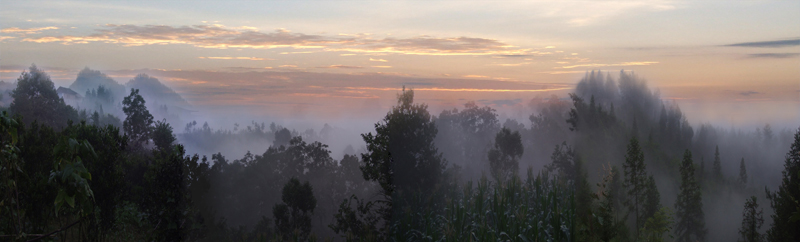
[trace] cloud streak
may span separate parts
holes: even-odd
[[[53,35],[25,38],[20,41],[38,43],[85,44],[95,42],[117,44],[124,46],[162,45],[177,44],[189,45],[201,48],[225,49],[234,48],[265,49],[280,48],[309,49],[301,52],[283,52],[287,54],[308,53],[318,51],[364,53],[389,53],[413,55],[461,55],[474,56],[483,55],[506,56],[530,56],[539,52],[521,48],[494,39],[471,37],[435,37],[426,35],[406,38],[374,38],[369,35],[334,35],[330,36],[296,33],[283,29],[279,29],[272,32],[261,32],[252,28],[238,27],[229,27],[217,24],[211,25],[174,26],[162,25],[124,25],[108,24],[88,35]],[[9,28],[2,30],[11,32],[38,31],[53,27],[36,29]],[[371,59],[371,61],[387,62],[382,59]]]
[[[738,47],[746,47],[769,48],[776,48],[796,46],[800,46],[800,37],[795,39],[780,40],[770,41],[748,42],[738,43],[726,45],[723,46]]]
[[[757,53],[755,54],[748,54],[747,57],[750,58],[763,58],[782,59],[799,57],[800,53]]]
[[[645,66],[654,64],[658,64],[660,62],[649,61],[646,61],[642,62],[624,62],[622,63],[604,64],[597,63],[593,64],[582,64],[567,66],[563,66],[560,68],[565,69],[569,69],[583,67],[611,67],[632,66]]]
[[[27,34],[33,34],[38,33],[45,30],[54,30],[59,29],[58,27],[50,26],[49,27],[31,28],[26,28],[28,29],[13,27],[7,28],[0,30],[1,33],[8,33]]]

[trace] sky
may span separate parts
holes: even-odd
[[[50,74],[57,86],[69,86],[84,67],[102,71],[123,84],[139,73],[148,73],[174,89],[208,118],[239,116],[297,121],[319,119],[345,120],[362,119],[374,123],[391,108],[403,86],[415,89],[417,102],[426,102],[434,114],[446,108],[460,107],[469,100],[498,109],[502,117],[527,121],[531,99],[554,96],[564,99],[588,70],[609,72],[632,71],[659,90],[663,99],[679,104],[692,123],[712,122],[727,126],[753,126],[768,123],[796,126],[800,120],[800,1],[645,1],[162,1],[0,1],[0,81],[13,82],[25,68],[34,63]]]

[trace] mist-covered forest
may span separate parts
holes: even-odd
[[[645,241],[800,241],[800,128],[764,125],[755,129],[720,127],[687,117],[676,103],[663,100],[657,90],[631,72],[610,73],[597,71],[587,72],[568,96],[531,99],[535,111],[523,114],[528,120],[500,119],[496,109],[469,101],[460,108],[433,113],[425,103],[416,101],[414,88],[400,87],[395,104],[367,133],[357,134],[326,124],[316,129],[301,129],[290,123],[257,120],[227,128],[212,128],[207,121],[188,118],[195,110],[180,95],[155,78],[142,73],[123,85],[102,72],[87,68],[79,72],[72,86],[56,88],[46,71],[33,65],[13,83],[2,83],[0,126],[0,241]]]

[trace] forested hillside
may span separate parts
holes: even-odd
[[[800,129],[774,128],[769,123],[755,130],[718,127],[686,116],[675,102],[665,101],[645,81],[628,71],[586,73],[569,96],[534,100],[535,112],[523,114],[530,120],[499,120],[496,109],[467,101],[463,108],[431,113],[427,104],[416,101],[414,89],[402,87],[395,104],[374,126],[373,132],[361,134],[362,144],[337,143],[336,128],[326,125],[320,130],[295,131],[287,124],[259,121],[229,130],[214,130],[203,120],[183,120],[190,104],[156,78],[140,74],[123,86],[99,71],[83,69],[71,86],[86,94],[82,106],[67,106],[45,71],[33,66],[17,78],[11,101],[0,116],[0,239],[12,241],[508,241],[800,241]],[[221,153],[231,147],[251,150],[239,158]],[[214,154],[208,157],[187,153],[185,145]],[[332,157],[331,147],[346,147],[341,157]],[[187,125],[173,128],[176,121]]]

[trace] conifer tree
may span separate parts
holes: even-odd
[[[738,230],[741,237],[740,241],[745,242],[758,242],[763,241],[763,236],[759,232],[760,229],[764,222],[762,217],[763,209],[758,209],[757,199],[754,195],[746,201],[743,212],[743,216],[742,227]]]
[[[702,195],[699,187],[695,180],[694,172],[695,174],[694,166],[691,155],[691,152],[687,149],[684,154],[680,167],[681,180],[680,191],[675,205],[677,218],[677,223],[675,228],[676,240],[681,242],[698,241],[704,241],[706,236],[707,231],[705,227],[704,214],[702,210]]]
[[[648,219],[655,215],[661,207],[660,200],[660,194],[656,185],[654,177],[651,174],[645,185],[645,197],[643,209],[643,213],[642,217],[644,221]]]
[[[721,163],[720,157],[719,150],[718,146],[716,146],[715,153],[715,157],[713,163],[713,173],[714,179],[716,179],[718,181],[722,180]]]
[[[744,161],[744,160],[742,157],[740,164],[739,180],[742,186],[746,186],[748,178],[746,168]]]
[[[637,138],[633,137],[628,145],[625,163],[623,164],[624,176],[623,186],[627,191],[628,198],[625,202],[629,209],[634,212],[637,231],[637,239],[638,237],[638,229],[643,221],[642,215],[644,214],[642,210],[645,200],[645,192],[647,181],[646,166],[644,163],[644,156]]]
[[[794,136],[794,140],[790,147],[790,151],[786,154],[785,159],[782,182],[777,191],[774,192],[766,191],[767,195],[775,214],[771,215],[773,221],[770,228],[767,232],[768,241],[800,241],[800,221],[790,219],[797,210],[797,200],[800,199],[800,129],[798,129]]]

